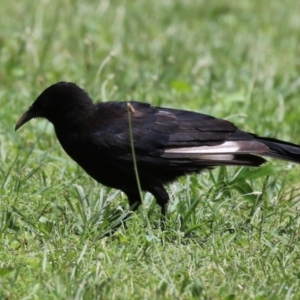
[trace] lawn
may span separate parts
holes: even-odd
[[[84,87],[95,101],[138,100],[161,106],[193,110],[228,119],[247,131],[278,138],[300,144],[299,100],[300,84],[300,6],[297,0],[250,1],[200,0],[128,1],[25,0],[14,3],[2,0],[0,14],[0,121],[0,299],[285,299],[300,299],[300,200],[299,165],[273,160],[259,168],[220,168],[201,174],[181,178],[167,187],[171,198],[165,231],[159,228],[160,211],[151,194],[144,193],[143,206],[129,220],[127,229],[121,227],[112,237],[102,237],[129,209],[126,197],[122,193],[96,183],[65,154],[57,141],[52,125],[41,119],[32,121],[15,133],[13,127],[20,116],[46,87],[58,81],[72,81]]]

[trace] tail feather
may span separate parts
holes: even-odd
[[[256,140],[266,145],[269,149],[264,153],[261,155],[275,158],[289,161],[294,162],[300,164],[300,146],[295,144],[283,141],[277,140],[272,138],[268,138],[256,137]]]
[[[216,166],[227,165],[234,165],[257,166],[262,165],[266,160],[260,156],[270,157],[294,162],[300,164],[300,146],[298,145],[270,138],[259,137],[259,136],[247,134],[248,140],[244,139],[240,139],[228,140],[218,145],[209,146],[207,145],[203,145],[188,147],[174,147],[166,148],[162,156],[162,157],[167,159],[175,165],[191,164],[192,163],[199,166],[204,165]]]

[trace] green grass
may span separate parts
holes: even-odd
[[[300,299],[300,242],[299,167],[290,163],[272,160],[269,164],[258,169],[220,168],[204,174],[182,178],[168,186],[171,199],[165,232],[158,229],[159,210],[151,195],[144,194],[144,204],[128,223],[128,229],[121,228],[111,237],[100,239],[129,209],[125,195],[94,182],[64,153],[57,141],[52,126],[43,120],[33,120],[15,134],[14,127],[17,120],[44,88],[60,80],[76,82],[85,88],[96,101],[136,99],[158,105],[199,111],[228,119],[247,131],[300,143],[299,100],[300,76],[300,8],[297,0],[281,1],[170,0],[158,1],[91,1],[61,0],[45,1],[26,0],[16,3],[2,1],[0,13],[0,99],[1,103],[0,118],[0,299]]]

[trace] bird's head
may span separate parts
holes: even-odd
[[[77,116],[89,109],[92,105],[92,101],[86,92],[74,83],[60,82],[52,85],[43,91],[33,103],[30,107],[20,118],[15,126],[15,130],[17,130],[22,126],[29,121],[34,118],[45,118],[54,124],[58,122],[62,122],[74,114],[75,116],[77,113]]]

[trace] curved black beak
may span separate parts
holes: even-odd
[[[22,126],[33,118],[36,117],[32,112],[32,111],[29,110],[27,111],[22,115],[18,121],[15,126],[15,131],[16,131]]]

